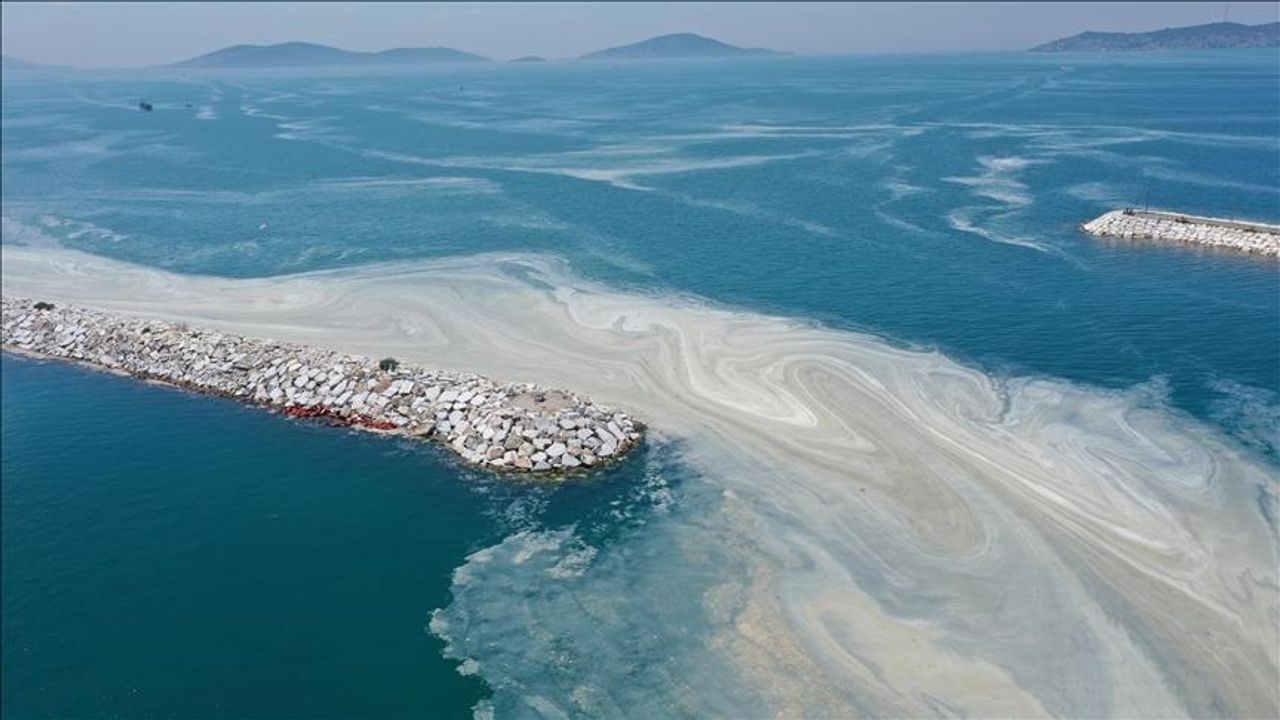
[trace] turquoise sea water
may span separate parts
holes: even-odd
[[[1191,250],[1111,244],[1079,234],[1077,224],[1113,207],[1132,204],[1280,222],[1280,62],[1271,50],[1107,57],[1013,55],[437,68],[380,74],[164,72],[6,77],[3,96],[3,242],[69,248],[186,274],[254,278],[380,262],[510,251],[560,256],[580,276],[646,295],[692,295],[723,305],[868,332],[899,345],[935,349],[998,377],[1050,377],[1105,390],[1141,389],[1156,403],[1218,430],[1274,468],[1280,419],[1280,273],[1275,262]],[[261,412],[66,367],[6,357],[4,368],[4,708],[12,716],[458,716],[492,693],[487,669],[499,669],[504,692],[536,695],[495,644],[479,657],[480,674],[460,676],[426,626],[436,607],[499,613],[586,601],[494,570],[470,585],[453,576],[468,554],[534,531],[572,545],[547,572],[589,560],[608,545],[623,554],[649,521],[698,523],[704,502],[699,473],[662,445],[583,486],[513,487],[462,471],[439,452],[287,421]],[[665,664],[659,633],[698,638],[714,621],[696,605],[647,617],[634,606],[629,635],[555,637],[511,662],[591,657],[632,664],[633,684]],[[607,582],[664,587],[674,609],[713,583],[709,576],[627,577],[615,572]],[[491,597],[526,592],[524,603],[497,608]]]

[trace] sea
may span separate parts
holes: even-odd
[[[192,322],[568,388],[632,411],[651,426],[645,446],[614,467],[564,481],[515,480],[468,469],[436,446],[355,433],[61,363],[2,356],[2,700],[6,718],[757,717],[784,715],[1275,716],[1278,711],[1277,495],[1280,476],[1280,263],[1251,256],[1087,237],[1078,225],[1116,207],[1147,207],[1280,223],[1280,53],[1262,49],[1130,54],[985,54],[630,62],[484,63],[377,69],[12,71],[2,81],[4,293]]]

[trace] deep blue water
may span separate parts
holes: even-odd
[[[580,272],[615,286],[692,293],[718,302],[872,332],[895,342],[938,349],[997,374],[1046,375],[1110,389],[1152,384],[1174,405],[1274,457],[1280,387],[1280,265],[1231,255],[1109,244],[1080,234],[1075,226],[1109,208],[1131,204],[1280,222],[1280,69],[1275,50],[1122,56],[995,55],[446,68],[389,73],[91,74],[6,79],[3,97],[4,242],[65,246],[186,273],[255,277],[389,260],[511,250],[561,254]],[[497,489],[423,450],[284,421],[273,416],[73,369],[6,359],[4,383],[4,702],[17,715],[339,715],[459,714],[485,692],[478,679],[458,677],[423,627],[431,609],[448,603],[449,574],[462,557],[518,528],[503,509],[538,497],[535,522],[550,528],[589,516],[599,501],[541,489]],[[656,461],[636,460],[600,482],[618,494]]]
[[[569,485],[516,484],[459,468],[442,449],[282,419],[265,411],[56,363],[5,356],[3,360],[3,633],[5,714],[14,717],[441,717],[465,715],[486,690],[479,678],[462,676],[441,655],[441,642],[425,631],[432,609],[449,603],[449,574],[469,554],[516,532],[578,523],[593,543],[605,545],[628,531],[620,509],[639,509],[656,486],[644,478],[645,457]]]

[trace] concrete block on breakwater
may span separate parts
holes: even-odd
[[[321,418],[358,428],[420,437],[443,443],[470,464],[498,470],[525,472],[564,472],[590,468],[620,457],[640,441],[644,426],[627,414],[603,407],[570,392],[543,388],[532,384],[502,383],[476,375],[402,366],[384,370],[377,360],[314,347],[251,338],[164,321],[133,318],[59,304],[38,303],[30,299],[3,298],[0,337],[6,350],[80,362],[137,378],[161,382],[279,410],[291,416]]]
[[[1205,217],[1159,211],[1124,209],[1109,212],[1081,226],[1083,231],[1092,235],[1133,240],[1146,240],[1224,249],[1271,258],[1280,258],[1280,226],[1244,221]]]

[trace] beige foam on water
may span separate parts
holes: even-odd
[[[695,298],[619,292],[574,276],[562,262],[542,256],[496,255],[390,264],[267,279],[239,280],[175,275],[68,251],[4,247],[5,292],[212,326],[232,331],[577,390],[646,418],[652,434],[681,438],[701,482],[724,488],[721,518],[750,573],[703,600],[719,623],[708,651],[729,659],[738,677],[769,698],[768,714],[1167,716],[1280,715],[1276,532],[1263,512],[1276,514],[1276,469],[1210,428],[1150,401],[1139,392],[1098,391],[1044,378],[999,383],[940,354],[898,349],[874,337],[710,305]]]

